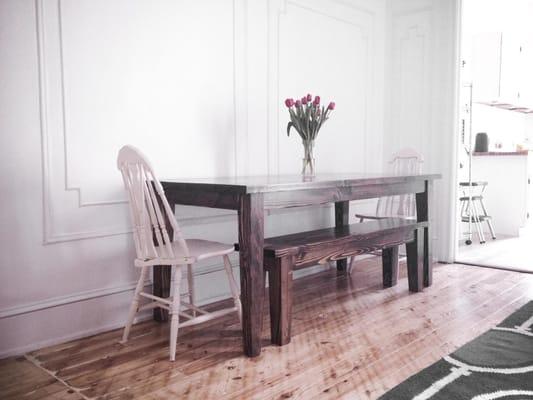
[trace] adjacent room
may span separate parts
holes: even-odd
[[[533,399],[533,270],[530,179],[533,130],[533,0],[0,0],[0,399],[102,399],[319,399],[452,400]]]
[[[463,3],[461,38],[460,103],[460,125],[458,147],[458,179],[460,210],[458,218],[458,229],[461,234],[456,260],[467,263],[523,271],[533,272],[533,255],[527,249],[532,240],[531,221],[533,217],[533,197],[531,192],[532,164],[530,155],[533,132],[533,79],[531,75],[533,64],[533,28],[530,23],[533,12],[533,2],[525,0],[517,0],[512,2],[470,0]]]

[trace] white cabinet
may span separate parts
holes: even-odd
[[[472,171],[473,181],[487,181],[488,184],[484,194],[484,198],[488,213],[492,216],[496,233],[501,235],[518,236],[527,221],[528,207],[528,155],[486,155],[484,156],[474,156],[472,162]]]
[[[519,86],[520,99],[519,103],[533,109],[533,31],[531,33],[525,36],[521,44],[520,65],[521,69],[520,74],[520,88]]]
[[[471,68],[473,91],[472,90],[473,101],[489,101],[499,98],[500,93],[502,34],[498,32],[478,33],[473,37],[472,46],[472,63]]]
[[[507,33],[502,36],[501,67],[500,92],[499,101],[506,102],[512,104],[518,104],[520,96],[519,97],[521,82],[521,42],[520,38],[512,34]]]
[[[497,101],[532,108],[533,104],[533,33],[523,32],[519,34],[509,33],[489,32],[491,33],[481,33],[474,36],[472,44],[472,68],[473,100],[482,102]]]

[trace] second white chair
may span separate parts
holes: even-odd
[[[175,359],[178,328],[199,323],[237,311],[240,319],[242,312],[239,292],[228,255],[234,252],[234,245],[198,239],[184,239],[160,183],[157,179],[149,162],[139,150],[132,146],[124,146],[118,153],[118,167],[121,172],[128,195],[132,221],[134,230],[133,234],[136,254],[134,265],[140,269],[140,277],[137,283],[123,335],[123,342],[127,341],[137,311],[159,307],[170,312],[170,361]],[[195,304],[194,283],[192,268],[195,263],[213,257],[222,257],[234,302],[234,307],[213,312],[209,312]],[[172,269],[173,297],[163,298],[142,291],[149,269],[156,265],[167,266]],[[188,302],[181,301],[182,294],[180,290],[182,274],[185,267],[187,268],[188,288]],[[140,306],[140,298],[147,298],[150,303]],[[174,233],[172,239],[168,232],[166,220]],[[180,316],[184,320],[180,324]]]
[[[402,194],[404,195],[382,197],[378,199],[376,206],[375,214],[355,214],[361,223],[366,219],[381,219],[393,217],[408,219],[416,219],[416,203],[414,194]],[[393,154],[388,162],[390,174],[394,176],[409,175],[417,175],[421,173],[421,167],[424,161],[423,156],[411,148],[404,148]],[[356,258],[352,256],[348,269],[348,273],[351,273],[355,259]]]

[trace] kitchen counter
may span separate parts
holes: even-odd
[[[529,188],[528,181],[529,175],[528,170],[531,158],[527,156],[529,151],[509,152],[472,153],[476,156],[472,160],[472,181],[483,181],[489,182],[483,194],[488,212],[492,217],[496,233],[500,235],[518,236],[521,228],[527,223],[528,204],[527,200]],[[461,177],[462,181],[468,181],[467,170],[465,167],[464,171],[465,175]],[[475,189],[474,194],[478,193],[479,189]],[[463,224],[464,230],[467,224]]]
[[[529,151],[527,150],[523,150],[519,151],[499,151],[479,152],[472,152],[473,156],[527,156]]]

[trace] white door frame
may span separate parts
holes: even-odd
[[[451,172],[448,190],[449,195],[446,200],[449,211],[450,209],[449,218],[447,221],[449,228],[447,230],[449,242],[446,250],[444,262],[454,263],[457,257],[458,249],[459,225],[457,221],[458,211],[458,205],[457,201],[458,191],[458,167],[457,163],[459,158],[459,145],[460,125],[459,127],[460,111],[461,69],[461,53],[462,31],[462,12],[463,0],[456,0],[456,21],[457,27],[455,37],[455,74],[454,83],[455,87],[454,94],[454,112],[453,116],[454,122],[453,137],[451,141],[452,148],[450,152],[450,158],[448,161],[448,167]]]

